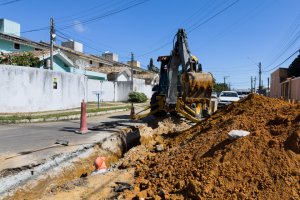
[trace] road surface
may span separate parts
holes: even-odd
[[[42,123],[22,124],[0,125],[0,158],[1,162],[0,167],[0,171],[9,168],[15,168],[31,164],[39,164],[42,160],[57,154],[70,152],[78,149],[80,145],[89,144],[101,141],[105,138],[118,133],[118,129],[131,124],[129,117],[129,111],[122,112],[114,113],[88,118],[87,120],[89,128],[100,125],[100,129],[96,130],[84,135],[75,133],[75,130],[78,130],[80,126],[80,121],[76,120],[53,122]],[[54,145],[57,139],[69,141],[69,147],[59,146],[24,155],[19,155],[20,152],[29,151]],[[13,158],[6,159],[11,156]]]

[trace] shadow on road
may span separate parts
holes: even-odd
[[[128,115],[119,115],[115,116],[111,116],[107,118],[118,119],[125,119],[129,120],[130,118],[130,116]]]

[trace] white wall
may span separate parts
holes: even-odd
[[[81,101],[84,97],[85,93],[85,77],[80,75],[76,75],[69,73],[59,72],[55,72],[47,70],[27,67],[10,66],[0,65],[0,113],[25,112],[31,112],[51,110],[69,109],[70,108],[79,107]],[[57,89],[53,89],[53,78],[57,78]]]
[[[115,82],[106,81],[102,81],[90,79],[89,78],[87,88],[88,94],[87,101],[91,102],[94,101],[98,101],[96,93],[100,92],[100,99],[104,101],[115,101]]]
[[[99,92],[100,94],[100,99],[102,99],[105,101],[127,101],[128,99],[128,95],[131,91],[131,81],[122,81],[114,82],[106,81],[88,80],[88,89],[87,87],[88,93],[88,101],[97,101],[97,97],[96,93]],[[152,95],[152,86],[150,85],[145,85],[145,80],[138,79],[134,79],[134,91],[141,92],[145,93],[148,98],[150,99]]]
[[[90,102],[93,101],[97,101],[97,97],[96,92],[100,92],[100,99],[104,101],[124,101],[128,100],[128,95],[131,91],[131,82],[129,81],[114,82],[94,80],[91,79],[87,80],[84,75],[78,75],[66,72],[56,72],[39,68],[35,68],[14,66],[0,65],[0,113],[33,112],[39,111],[56,110],[69,109],[79,107],[82,100],[86,96],[85,100]],[[134,90],[138,92],[144,92],[150,100],[152,94],[152,85],[145,85],[145,81],[140,79],[134,79]],[[53,79],[57,78],[57,89],[53,89]]]
[[[145,82],[145,80],[143,79],[135,79],[134,77],[134,91],[146,93],[144,94],[150,99],[152,95],[152,87],[154,86],[150,85],[146,85]]]

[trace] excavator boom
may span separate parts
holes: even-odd
[[[179,113],[194,122],[200,121],[199,117],[205,117],[212,110],[210,102],[213,84],[213,77],[211,73],[203,73],[201,65],[197,67],[198,59],[192,56],[188,46],[187,36],[184,29],[179,29],[176,35],[176,41],[173,45],[173,49],[170,56],[159,56],[158,59],[161,63],[159,84],[156,91],[151,98],[150,106],[151,112],[148,114],[153,114],[157,116],[164,116],[167,112],[172,113]],[[141,116],[135,116],[136,119],[142,117]],[[148,115],[142,115],[143,118]]]

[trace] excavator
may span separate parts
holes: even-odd
[[[187,35],[184,29],[179,29],[174,38],[176,41],[173,45],[173,49],[170,55],[166,56],[159,56],[157,60],[161,63],[159,84],[154,86],[152,90],[154,92],[151,98],[150,104],[148,107],[137,113],[134,112],[134,108],[132,105],[131,114],[131,118],[137,120],[144,118],[150,115],[158,117],[165,116],[168,112],[172,115],[176,115],[180,114],[189,120],[196,123],[200,121],[201,119],[209,116],[216,108],[215,102],[211,102],[211,96],[213,85],[213,77],[211,73],[202,72],[202,67],[197,58],[191,54],[188,46]],[[145,114],[140,114],[149,109],[151,111]]]

